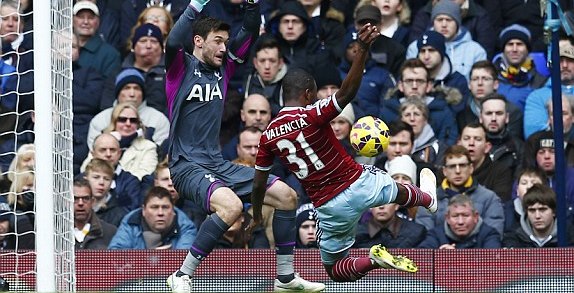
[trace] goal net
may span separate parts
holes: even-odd
[[[75,292],[74,237],[73,223],[72,166],[72,63],[71,59],[72,35],[72,0],[50,0],[34,1],[33,7],[26,7],[33,1],[0,0],[0,36],[2,40],[2,59],[0,63],[0,167],[2,174],[0,189],[0,263],[10,263],[10,266],[0,264],[0,277],[8,283],[11,291]]]

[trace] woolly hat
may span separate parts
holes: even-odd
[[[499,37],[500,45],[502,49],[506,44],[508,42],[513,39],[517,39],[523,42],[527,47],[530,52],[531,50],[531,34],[529,30],[525,27],[518,24],[514,24],[505,28],[500,32]]]
[[[405,175],[409,177],[413,183],[417,183],[417,168],[415,163],[410,156],[406,155],[402,155],[394,158],[388,162],[387,174],[388,173],[390,177],[396,174],[401,174]]]
[[[332,85],[339,87],[341,86],[342,80],[339,74],[339,70],[333,65],[329,63],[325,63],[320,65],[315,69],[313,73],[316,84],[318,90],[325,86]]]
[[[435,31],[426,31],[417,41],[417,47],[420,53],[421,48],[425,46],[429,46],[435,49],[441,54],[441,58],[445,59],[444,58],[446,54],[445,37],[441,34]]]
[[[553,148],[555,147],[555,143],[553,133],[552,131],[543,131],[536,133],[536,137],[534,134],[533,136],[535,141],[533,146],[536,154],[540,149],[545,148]]]
[[[117,75],[115,83],[115,97],[117,98],[120,92],[124,86],[130,83],[136,83],[141,87],[142,91],[143,97],[145,97],[145,81],[143,76],[137,69],[133,68],[128,68],[123,70]]]
[[[431,14],[431,21],[433,21],[438,15],[443,14],[447,15],[454,19],[457,24],[458,28],[461,28],[461,9],[458,4],[451,0],[442,0],[433,6]]]
[[[314,215],[314,208],[312,204],[308,203],[309,204],[304,204],[299,207],[296,212],[296,228],[298,229],[302,224],[304,222],[307,220],[317,221]]]
[[[381,22],[382,18],[381,12],[380,12],[379,8],[376,7],[372,5],[368,4],[369,5],[364,5],[357,9],[355,18],[355,22],[358,23],[365,23],[369,21],[373,24],[377,24]]]
[[[351,126],[355,123],[355,116],[353,108],[351,104],[348,104],[341,112],[337,117],[338,118],[342,118],[348,122]]]
[[[10,208],[8,204],[3,202],[0,202],[0,222],[3,221],[10,220],[10,218],[12,214]]]
[[[163,36],[161,31],[160,28],[153,24],[149,23],[144,23],[135,29],[134,34],[132,38],[132,48],[134,48],[136,43],[138,42],[140,38],[145,37],[153,37],[157,39],[163,49]]]

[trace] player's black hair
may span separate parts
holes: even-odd
[[[194,35],[198,35],[205,40],[210,32],[219,31],[225,31],[230,32],[230,25],[221,20],[212,17],[206,16],[207,17],[202,17],[192,24],[192,30]]]
[[[283,79],[282,83],[283,95],[284,101],[290,101],[297,100],[301,94],[302,94],[307,90],[315,90],[316,88],[315,80],[311,74],[303,69],[299,68],[291,68],[286,74]]]

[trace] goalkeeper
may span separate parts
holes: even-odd
[[[181,267],[168,278],[167,283],[174,292],[190,292],[193,275],[202,260],[206,258],[222,236],[241,214],[244,200],[248,202],[253,183],[254,169],[233,164],[222,157],[219,144],[219,135],[224,104],[228,83],[238,63],[243,63],[259,33],[260,19],[258,0],[248,0],[245,4],[244,23],[236,36],[230,39],[230,25],[209,16],[196,19],[208,0],[191,0],[190,4],[176,23],[167,39],[165,59],[166,63],[166,92],[168,109],[171,126],[169,138],[169,166],[175,187],[179,194],[201,206],[210,216],[203,223]],[[277,278],[273,286],[276,291],[297,291],[316,292],[324,289],[326,285],[307,281],[295,274],[293,264],[293,251],[295,243],[295,212],[297,196],[293,190],[275,177],[270,177],[266,185],[266,204],[275,207],[273,228],[277,249]],[[192,29],[193,53],[186,53],[183,44]]]

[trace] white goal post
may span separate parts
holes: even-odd
[[[73,225],[73,205],[72,184],[73,177],[72,162],[72,63],[71,59],[72,29],[72,0],[43,0],[34,2],[34,97],[36,121],[35,126],[36,164],[35,188],[39,192],[36,201],[36,292],[75,292],[74,242]]]

